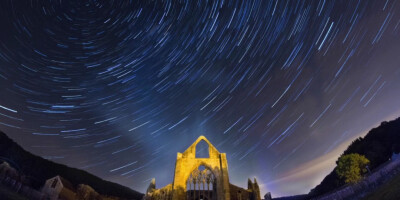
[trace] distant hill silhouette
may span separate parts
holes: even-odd
[[[6,158],[12,160],[12,164],[17,165],[19,172],[29,178],[30,184],[33,188],[40,189],[47,179],[59,175],[68,180],[76,187],[79,184],[85,184],[89,185],[99,193],[105,195],[113,196],[125,199],[131,199],[138,200],[142,198],[143,194],[118,184],[104,180],[85,171],[70,167],[47,160],[32,154],[26,151],[2,132],[0,130],[0,157]]]
[[[389,122],[382,122],[379,127],[373,129],[369,131],[367,135],[363,138],[359,138],[352,142],[342,155],[357,153],[363,155],[370,160],[370,169],[372,170],[385,162],[390,158],[393,153],[400,153],[400,117],[394,120]],[[331,173],[324,178],[322,182],[313,189],[312,189],[308,195],[308,198],[315,197],[326,193],[334,190],[344,185],[344,181],[339,178],[335,172],[336,167]]]

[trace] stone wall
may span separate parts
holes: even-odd
[[[230,200],[229,185],[228,166],[226,156],[226,154],[218,152],[218,151],[204,136],[200,136],[185,152],[177,154],[177,157],[175,169],[175,173],[173,185],[173,200],[185,200],[186,196],[185,190],[186,192],[187,181],[190,175],[193,171],[201,166],[203,166],[211,170],[216,178],[216,195],[217,200]],[[196,158],[196,146],[200,141],[204,141],[208,144],[209,148],[209,158]]]
[[[230,196],[231,200],[251,200],[252,193],[250,192],[253,192],[239,187],[232,184],[230,184]]]

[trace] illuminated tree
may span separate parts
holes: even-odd
[[[370,162],[365,156],[355,153],[351,153],[353,154],[342,155],[339,159],[337,163],[336,173],[337,173],[340,178],[344,178],[346,183],[355,183],[359,181],[364,173],[368,172],[367,171],[366,167]]]

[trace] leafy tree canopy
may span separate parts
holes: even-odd
[[[343,179],[344,178],[345,179],[345,183],[355,183],[359,181],[364,173],[368,172],[367,171],[366,167],[370,162],[365,156],[355,153],[351,153],[353,154],[342,155],[339,159],[337,163],[336,172],[339,177]]]

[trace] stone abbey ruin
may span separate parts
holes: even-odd
[[[247,189],[241,188],[232,184],[229,182],[228,165],[225,153],[220,153],[204,136],[200,136],[189,148],[182,153],[178,153],[175,168],[173,183],[157,190],[155,184],[155,179],[152,180],[148,188],[144,197],[145,200],[261,200],[260,189],[255,178],[253,183],[249,178]],[[200,141],[205,141],[208,145],[209,158],[196,158],[196,146]]]

